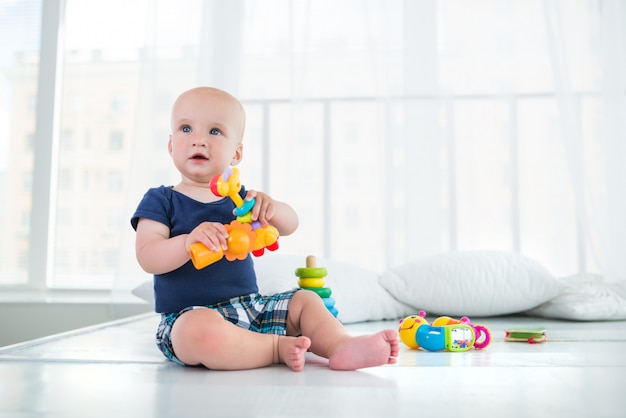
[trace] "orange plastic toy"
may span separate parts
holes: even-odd
[[[259,222],[251,221],[251,212],[256,199],[245,200],[240,197],[241,184],[238,169],[233,167],[222,174],[214,177],[210,184],[212,192],[217,196],[230,197],[236,206],[234,214],[238,217],[225,227],[228,234],[226,250],[211,251],[203,243],[195,243],[191,245],[190,252],[192,263],[196,269],[201,269],[225,257],[228,261],[243,260],[251,253],[256,256],[262,256],[266,248],[271,251],[278,249],[278,240],[279,234],[277,229],[270,225],[261,226]]]

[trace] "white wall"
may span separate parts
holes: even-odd
[[[1,320],[0,333],[0,347],[75,329],[93,325],[142,313],[151,311],[149,304],[137,303],[112,304],[104,302],[84,302],[80,303],[68,302],[53,303],[39,302],[20,302],[6,302],[0,303],[0,316]]]

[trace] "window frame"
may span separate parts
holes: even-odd
[[[40,55],[36,109],[36,125],[34,143],[34,161],[32,185],[32,203],[30,227],[30,237],[29,260],[38,260],[38,262],[28,262],[27,280],[26,287],[35,290],[49,290],[47,283],[51,267],[51,239],[53,235],[51,228],[54,224],[54,195],[52,191],[57,181],[56,164],[58,160],[60,108],[61,75],[63,62],[60,52],[62,41],[65,0],[47,0],[42,2]]]

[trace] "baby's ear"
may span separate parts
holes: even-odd
[[[243,144],[239,143],[235,151],[235,153],[231,161],[231,166],[235,166],[239,164],[241,162],[243,155]]]
[[[169,135],[168,144],[168,152],[170,155],[171,157],[172,153],[172,149],[173,151],[172,144],[172,135]]]

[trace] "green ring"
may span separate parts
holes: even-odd
[[[326,268],[320,267],[311,267],[307,268],[296,268],[295,275],[300,278],[322,278],[326,276],[327,272]]]
[[[332,290],[330,288],[324,287],[322,288],[302,288],[302,289],[314,291],[316,293],[322,298],[328,298],[332,294]]]

